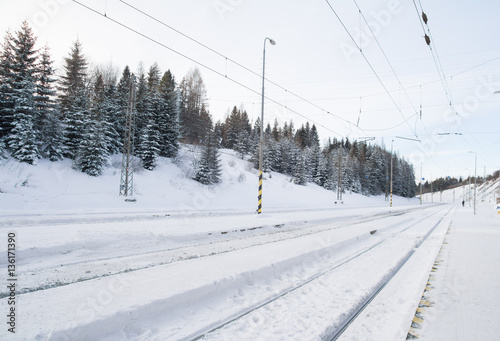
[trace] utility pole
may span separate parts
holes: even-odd
[[[433,203],[433,183],[432,172],[431,175],[431,203]]]
[[[421,164],[421,170],[420,185],[420,205],[422,205],[422,198],[423,188],[422,190],[423,184],[423,179],[422,166],[422,162]]]
[[[135,100],[135,77],[133,74],[130,79],[130,83],[128,103],[126,115],[125,137],[123,151],[121,175],[120,188],[120,195],[125,197],[133,196],[133,162],[132,156],[134,145],[134,122]],[[128,199],[126,198],[125,201],[135,201],[135,199]]]
[[[393,201],[393,144],[394,140],[392,140],[391,145],[391,155],[390,168],[391,166],[390,173],[390,207],[392,207]]]
[[[342,200],[342,169],[343,149],[343,141],[342,139],[340,146],[340,154],[338,172],[337,200]]]
[[[476,210],[477,194],[477,153],[472,151],[469,152],[475,154],[475,170],[474,191],[474,215],[476,214]]]

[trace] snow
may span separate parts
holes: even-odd
[[[422,329],[417,330],[422,340],[497,340],[500,334],[500,311],[497,306],[500,301],[500,275],[498,261],[500,257],[500,229],[499,216],[494,210],[492,205],[480,205],[475,217],[469,208],[458,208],[446,239],[432,283],[433,289],[426,295],[433,305],[423,313]]]
[[[419,333],[422,339],[448,339],[442,335],[456,335],[456,339],[495,340],[498,334],[499,313],[493,305],[500,300],[500,274],[493,261],[498,258],[499,218],[491,201],[498,183],[490,183],[478,188],[477,216],[473,214],[473,207],[461,207],[461,193],[444,192],[441,199],[446,205],[427,202],[421,207],[418,200],[395,197],[392,209],[383,196],[369,197],[346,193],[342,202],[336,202],[336,193],[311,184],[297,187],[288,177],[274,173],[265,177],[263,193],[263,214],[257,216],[257,171],[229,150],[222,150],[222,184],[205,186],[191,180],[193,150],[184,146],[176,160],[160,158],[156,171],[141,171],[134,175],[135,202],[126,202],[118,194],[121,158],[115,157],[102,176],[92,177],[74,170],[69,160],[53,163],[42,159],[37,166],[20,164],[10,159],[0,161],[0,254],[7,254],[7,232],[16,232],[17,312],[16,334],[9,333],[5,324],[0,330],[0,339],[27,340],[173,340],[188,339],[236,316],[250,307],[256,308],[267,299],[276,298],[274,302],[204,336],[205,340],[317,340],[322,338],[400,263],[400,259],[414,251],[414,255],[341,337],[346,340],[405,339],[434,261],[441,260],[430,293],[433,304],[425,313]],[[8,312],[7,259],[0,257],[1,313]],[[435,225],[435,231],[418,247],[425,234]]]

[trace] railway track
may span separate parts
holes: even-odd
[[[392,226],[371,231],[372,234],[381,235],[378,241],[340,261],[334,263],[326,269],[279,293],[241,311],[237,314],[210,327],[205,330],[199,331],[183,339],[191,341],[200,340],[208,340],[224,338],[225,334],[234,335],[240,333],[244,325],[255,325],[255,316],[260,316],[259,319],[263,321],[272,321],[269,311],[276,313],[276,309],[269,306],[281,306],[287,309],[287,301],[293,301],[295,296],[301,296],[306,290],[315,291],[307,287],[316,286],[318,282],[329,282],[342,270],[363,257],[369,258],[371,254],[383,249],[385,245],[398,238],[407,238],[414,235],[414,243],[409,243],[409,247],[405,251],[398,255],[398,259],[392,263],[392,267],[382,274],[362,297],[353,301],[352,305],[343,308],[338,314],[338,318],[336,322],[325,327],[324,331],[318,336],[323,340],[337,340],[348,327],[387,285],[414,254],[416,249],[421,246],[442,222],[452,209],[443,207],[429,215],[407,223],[403,226],[396,228]],[[256,335],[248,335],[253,340]],[[323,284],[319,287],[329,287]],[[259,326],[264,327],[267,323]],[[246,337],[239,334],[239,337]],[[422,229],[422,225],[427,226]]]

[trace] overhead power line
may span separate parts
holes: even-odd
[[[214,49],[194,38],[184,33],[161,20],[132,5],[126,1],[120,0],[120,2],[139,13],[182,36],[191,41],[219,56],[223,58],[228,62],[230,62],[239,67],[259,77],[262,77],[262,75],[234,60],[228,57]],[[307,99],[302,96],[291,91],[271,80],[267,78],[264,79],[271,84],[291,95],[296,97],[302,101],[336,118],[349,124],[354,124],[350,121],[345,119]],[[361,128],[357,127],[357,128],[364,133]],[[225,76],[227,77],[227,73]]]
[[[72,1],[86,9],[128,30],[160,46],[192,62],[232,82],[257,95],[261,95],[259,92],[236,80],[195,59],[170,47],[163,43],[131,27],[115,19],[111,18],[109,14],[99,12],[99,11],[76,0]],[[277,105],[290,111],[299,116],[336,135],[342,137],[343,135],[331,129],[320,123],[315,121],[295,110],[290,108],[283,104],[271,98],[264,96],[265,99]],[[347,121],[349,124],[353,124],[351,122]]]
[[[356,41],[353,36],[347,28],[344,23],[328,0],[325,0],[332,11],[346,32],[365,60],[376,77],[379,82],[380,83],[392,102],[395,106],[402,117],[403,117],[404,121],[408,126],[412,132],[415,137],[416,133],[409,123],[409,119],[406,118],[401,109],[397,103],[376,71]]]

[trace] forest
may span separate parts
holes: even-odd
[[[27,22],[23,22],[19,30],[14,33],[6,32],[0,51],[0,157],[11,157],[21,162],[34,165],[42,158],[55,161],[67,158],[72,160],[74,168],[91,176],[99,176],[109,164],[109,156],[123,152],[127,111],[133,94],[133,119],[132,126],[133,154],[140,162],[141,167],[150,171],[154,170],[160,157],[174,158],[182,144],[199,145],[201,150],[194,179],[208,186],[221,181],[220,149],[234,149],[241,158],[247,158],[258,168],[258,159],[261,123],[259,119],[251,123],[245,108],[234,106],[223,119],[214,123],[208,107],[207,93],[200,70],[194,67],[178,83],[170,69],[162,72],[157,62],[146,69],[141,63],[135,73],[126,65],[120,74],[111,66],[89,67],[89,62],[78,39],[73,43],[57,77],[49,46],[37,47],[37,40]],[[307,122],[297,128],[291,120],[281,125],[276,121],[264,125],[264,173],[278,172],[289,175],[294,183],[301,185],[311,182],[330,190],[340,190],[369,195],[388,194],[392,167],[393,194],[414,197],[417,188],[413,167],[406,160],[376,144],[344,138],[329,138],[327,143],[321,147],[317,127]]]

